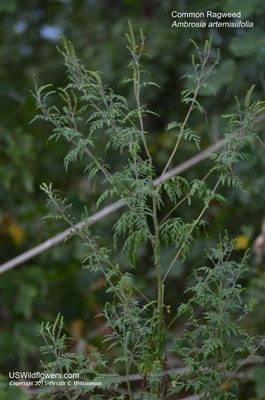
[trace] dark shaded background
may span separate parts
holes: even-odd
[[[66,76],[61,57],[56,49],[59,44],[59,31],[72,41],[80,57],[90,70],[100,70],[106,73],[105,79],[113,88],[133,101],[133,91],[129,86],[121,85],[120,81],[130,75],[126,67],[128,59],[125,35],[129,18],[132,22],[136,32],[142,26],[146,39],[146,51],[152,58],[146,58],[146,68],[161,88],[147,87],[144,100],[161,118],[151,117],[145,122],[149,132],[148,145],[154,159],[157,172],[161,172],[173,148],[174,138],[165,132],[166,125],[173,120],[182,121],[187,108],[180,103],[180,91],[186,88],[186,81],[179,78],[190,68],[192,48],[189,37],[201,44],[213,34],[213,45],[221,49],[221,62],[217,73],[210,79],[216,91],[216,96],[206,91],[201,92],[201,101],[207,113],[207,118],[194,114],[190,122],[195,130],[203,135],[202,150],[222,137],[225,122],[220,116],[233,111],[235,94],[242,99],[250,87],[255,83],[254,100],[264,99],[265,82],[264,69],[265,44],[264,40],[265,6],[263,1],[199,1],[173,1],[93,0],[32,1],[0,0],[0,96],[1,100],[0,139],[0,263],[4,262],[29,249],[66,228],[63,223],[42,218],[46,215],[45,199],[39,188],[39,184],[52,182],[74,205],[74,212],[78,221],[86,204],[90,213],[96,211],[94,201],[104,188],[99,184],[90,185],[83,171],[86,163],[71,164],[67,174],[63,167],[63,159],[70,147],[62,141],[47,141],[52,127],[40,122],[29,124],[35,115],[35,103],[29,92],[33,88],[32,77],[35,73],[40,84],[53,83],[55,87],[64,85]],[[59,311],[64,315],[69,335],[77,339],[76,348],[85,353],[90,344],[101,346],[100,320],[94,318],[106,300],[104,281],[101,276],[89,274],[79,266],[85,250],[77,239],[48,251],[30,262],[0,276],[0,368],[3,375],[13,370],[38,370],[39,360],[38,348],[40,344],[37,334],[41,321],[54,320]],[[265,150],[263,144],[253,148],[248,161],[238,166],[238,172],[244,182],[245,193],[232,188],[222,190],[229,200],[229,209],[213,204],[206,214],[210,239],[204,234],[195,244],[189,257],[171,273],[167,290],[168,301],[176,311],[188,284],[191,271],[204,262],[202,248],[214,245],[220,232],[227,228],[231,237],[238,237],[239,255],[247,246],[251,248],[261,229],[265,206]],[[172,20],[170,14],[173,9],[179,11],[242,11],[242,19],[254,21],[253,29],[205,29],[171,28]],[[253,334],[263,334],[265,326],[264,258],[258,259],[252,250],[249,271],[244,285],[249,288],[247,301],[256,303],[253,316],[246,324]],[[155,276],[148,248],[139,257],[138,280],[142,282],[142,290],[155,291]],[[116,218],[114,214],[94,228],[100,235],[104,232],[104,242],[111,242],[111,227]],[[197,153],[193,145],[184,144],[175,158],[174,167]],[[206,161],[183,174],[189,179],[203,177],[210,164]],[[197,215],[200,204],[181,208],[182,216],[189,218]],[[123,163],[123,158],[109,152],[106,157],[115,170]],[[173,252],[169,250],[162,254],[165,267],[171,261]],[[256,129],[263,138],[264,124],[260,123]],[[99,137],[98,146],[104,152],[104,140]],[[242,399],[250,398],[247,390],[243,390]],[[261,385],[265,375],[264,370],[256,386]],[[150,287],[145,286],[143,277],[150,282]],[[123,260],[122,253],[116,257]]]

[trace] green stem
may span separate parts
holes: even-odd
[[[163,320],[163,292],[161,272],[160,257],[160,248],[159,229],[159,225],[157,215],[157,211],[156,194],[155,189],[152,196],[153,211],[152,215],[153,219],[155,233],[154,236],[154,240],[153,249],[155,253],[155,257],[157,269],[157,281],[158,287],[157,300],[158,322],[158,344],[161,348],[161,331]],[[152,167],[152,158],[149,151],[144,134],[144,128],[142,115],[140,101],[140,89],[141,85],[140,78],[141,71],[140,70],[139,61],[143,48],[143,42],[141,49],[137,56],[135,48],[131,53],[134,61],[134,65],[136,74],[134,74],[134,86],[136,89],[135,94],[139,119],[140,127],[142,134],[142,139],[147,156],[149,160],[150,171]],[[157,399],[161,399],[161,385],[159,382],[157,385]],[[158,361],[162,363],[162,355],[160,350],[158,357]]]
[[[79,229],[77,229],[70,219],[65,215],[59,205],[53,197],[52,193],[48,191],[46,191],[46,193],[54,205],[58,210],[61,214],[64,220],[70,225],[73,230],[85,243],[89,245],[89,246],[93,252],[101,257],[104,262],[105,262],[121,276],[123,276],[122,272],[118,269],[117,269],[115,265],[105,257],[98,252],[98,251],[91,243],[87,238],[82,235]],[[150,301],[134,284],[133,286],[134,290],[143,298],[149,303],[150,303]]]
[[[160,227],[176,209],[187,199],[191,196],[191,192],[190,192],[180,200],[170,211],[163,219],[160,223],[159,225]],[[216,170],[220,163],[219,161],[204,177],[202,180],[202,182],[206,180],[212,173],[212,172]]]
[[[195,89],[194,96],[193,101],[192,101],[184,121],[181,126],[178,139],[174,148],[160,177],[160,179],[158,183],[156,191],[157,190],[158,191],[162,181],[163,181],[163,177],[167,170],[178,148],[182,135],[183,132],[186,124],[193,109],[195,102],[200,86],[200,79],[197,84],[196,91]]]
[[[132,395],[130,382],[129,375],[129,367],[127,357],[127,352],[125,355],[125,359],[126,375],[126,380],[129,396],[130,400],[134,399],[133,398]]]
[[[191,235],[196,226],[198,222],[199,222],[206,210],[209,206],[209,204],[212,199],[213,195],[216,191],[221,181],[222,177],[222,175],[221,175],[218,180],[215,186],[207,203],[204,207],[196,220],[190,229],[190,232],[189,232]],[[170,271],[181,253],[182,250],[185,245],[186,242],[184,241],[178,251],[176,255],[171,263],[162,280],[162,282],[163,284],[165,280]]]
[[[218,329],[219,333],[219,339],[221,343],[221,347],[222,365],[222,369],[224,378],[225,388],[225,394],[227,394],[227,390],[228,388],[227,383],[226,370],[225,357],[223,348],[222,344],[223,340],[223,336],[222,319],[222,313],[223,311],[221,302],[222,290],[222,282],[219,284],[221,285],[219,289],[219,325]]]

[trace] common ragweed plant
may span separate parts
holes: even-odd
[[[33,94],[40,114],[36,118],[52,123],[53,133],[49,139],[65,140],[73,146],[64,159],[65,169],[71,163],[85,158],[87,162],[86,173],[89,180],[102,179],[106,189],[97,200],[97,208],[109,197],[115,199],[124,210],[113,225],[113,247],[106,247],[94,233],[89,215],[84,214],[82,225],[76,225],[71,213],[71,205],[50,185],[42,183],[41,188],[47,196],[51,217],[64,219],[71,228],[72,234],[80,237],[88,251],[82,263],[91,273],[101,270],[114,301],[106,304],[102,313],[111,332],[106,338],[111,348],[117,348],[117,356],[112,366],[110,376],[102,355],[98,356],[99,366],[95,365],[94,379],[102,379],[102,386],[89,391],[91,398],[131,399],[169,399],[181,390],[186,389],[205,398],[209,395],[219,398],[233,398],[233,373],[237,368],[236,359],[242,348],[254,352],[253,342],[232,316],[240,303],[241,289],[237,282],[242,270],[236,263],[227,261],[227,248],[231,249],[226,236],[211,257],[214,266],[196,271],[196,285],[188,290],[194,293],[187,307],[182,306],[180,310],[192,310],[195,304],[202,309],[202,317],[192,319],[192,329],[185,331],[183,338],[176,342],[175,350],[190,371],[177,378],[167,365],[167,351],[169,343],[164,315],[171,307],[165,303],[166,291],[166,281],[179,258],[185,259],[190,252],[195,238],[194,233],[205,225],[204,215],[213,200],[225,205],[226,201],[220,191],[224,185],[242,188],[240,177],[235,173],[235,165],[248,157],[243,149],[259,139],[253,128],[256,116],[262,110],[263,102],[250,103],[253,87],[248,91],[243,106],[237,98],[235,112],[224,117],[228,119],[228,128],[225,134],[222,150],[217,154],[209,154],[212,166],[203,178],[189,181],[182,176],[174,176],[169,170],[182,141],[192,142],[200,150],[200,135],[190,127],[190,115],[196,111],[204,117],[205,110],[197,97],[201,88],[211,88],[207,81],[219,63],[219,51],[212,51],[212,39],[207,40],[202,49],[192,40],[194,49],[191,62],[191,71],[183,77],[189,80],[188,88],[181,93],[181,100],[188,110],[183,121],[172,121],[165,129],[175,134],[175,142],[171,153],[159,177],[149,150],[150,135],[145,126],[146,118],[156,114],[143,103],[144,89],[150,85],[158,86],[147,78],[142,63],[145,53],[145,38],[142,30],[137,42],[132,26],[129,21],[128,47],[131,75],[125,82],[132,85],[136,105],[132,108],[125,97],[114,93],[100,72],[88,70],[79,60],[71,43],[61,35],[62,46],[59,50],[63,58],[67,73],[67,85],[54,91],[50,84],[39,87],[34,76],[35,90]],[[157,279],[157,292],[155,298],[150,298],[137,287],[134,277],[124,266],[114,261],[121,244],[129,264],[134,268],[138,262],[138,255],[143,247],[151,247]],[[106,136],[106,149],[126,156],[127,162],[117,171],[110,166],[97,148],[97,135],[99,131]],[[188,221],[179,215],[179,208],[185,201],[190,205],[192,200],[201,202],[201,210],[195,219]],[[174,249],[175,255],[162,276],[161,270],[161,250],[170,246]],[[241,347],[228,356],[233,337],[237,335],[242,335]],[[72,357],[63,352],[54,365],[58,367]],[[139,385],[132,384],[130,373],[137,373],[141,377]],[[53,100],[57,93],[64,105],[60,109]],[[172,205],[168,213],[163,212],[165,200]],[[67,394],[68,398],[77,398],[74,389]],[[208,182],[210,176],[216,180],[213,186]],[[125,377],[118,375],[118,371],[123,370]],[[114,370],[115,378],[110,385]],[[53,338],[54,330],[48,333]],[[177,319],[172,315],[172,323]]]

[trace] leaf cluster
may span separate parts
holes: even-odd
[[[235,241],[230,241],[226,232],[224,237],[220,237],[219,245],[206,254],[213,267],[205,266],[194,271],[194,285],[186,290],[192,296],[187,304],[182,304],[178,311],[180,317],[183,313],[189,313],[189,322],[182,338],[176,340],[175,352],[184,359],[187,370],[180,376],[173,379],[173,391],[187,390],[191,389],[203,398],[236,399],[234,382],[238,368],[237,362],[242,354],[249,353],[253,355],[258,347],[259,338],[250,336],[242,326],[240,321],[252,310],[241,302],[244,289],[240,280],[245,270],[248,257],[247,252],[239,262],[232,259],[232,254],[235,248]]]

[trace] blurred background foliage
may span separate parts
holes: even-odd
[[[66,75],[57,49],[60,31],[74,44],[79,56],[90,70],[99,70],[105,73],[104,79],[117,91],[133,102],[133,89],[128,85],[121,85],[121,80],[129,75],[126,65],[128,58],[125,35],[128,18],[132,21],[136,32],[142,26],[146,39],[146,51],[151,57],[146,59],[146,68],[154,81],[162,88],[149,87],[145,89],[144,100],[160,117],[149,117],[145,126],[150,132],[148,142],[158,174],[162,171],[175,142],[174,132],[168,135],[164,129],[170,121],[182,121],[187,108],[180,102],[180,92],[187,87],[187,82],[179,78],[190,69],[192,48],[189,37],[201,44],[213,34],[213,46],[221,49],[221,61],[217,73],[210,79],[216,94],[205,90],[200,93],[201,102],[206,111],[205,116],[194,114],[189,122],[193,129],[202,135],[202,150],[219,140],[225,130],[225,120],[220,117],[234,110],[234,95],[243,99],[248,89],[255,84],[253,100],[264,100],[265,82],[265,5],[263,0],[235,1],[140,0],[23,0],[0,0],[0,95],[1,99],[0,142],[0,263],[4,262],[35,246],[67,227],[62,222],[43,219],[46,213],[45,201],[38,184],[51,181],[74,205],[74,212],[78,222],[86,205],[90,214],[95,211],[95,199],[103,190],[102,184],[89,184],[84,173],[85,161],[71,165],[67,174],[63,167],[63,159],[70,147],[63,141],[47,141],[52,127],[40,122],[29,124],[35,115],[35,103],[29,92],[32,87],[32,77],[35,73],[40,84],[52,83],[56,86],[64,86]],[[35,371],[39,365],[38,348],[40,344],[37,334],[41,321],[54,320],[59,311],[65,316],[68,332],[77,341],[69,344],[76,350],[86,353],[91,345],[101,346],[102,320],[94,318],[106,300],[104,280],[100,275],[91,276],[80,265],[84,250],[80,241],[73,239],[0,276],[0,328],[0,370],[2,374],[17,370]],[[249,246],[251,250],[250,267],[245,283],[248,288],[248,302],[255,302],[254,315],[246,324],[253,333],[265,334],[265,280],[263,247],[257,248],[253,245],[258,236],[265,241],[261,231],[265,210],[265,145],[260,145],[251,150],[249,160],[237,168],[244,184],[245,193],[231,188],[223,191],[230,201],[227,209],[213,203],[206,214],[208,238],[204,233],[195,243],[188,260],[175,266],[167,282],[166,301],[175,310],[183,299],[183,292],[188,287],[191,270],[204,263],[203,249],[214,245],[220,232],[227,228],[231,237],[238,237],[238,256]],[[255,22],[253,29],[205,28],[170,28],[173,20],[170,14],[173,9],[179,12],[222,11],[242,11],[242,19]],[[156,279],[148,249],[144,249],[139,257],[139,267],[136,274],[142,289],[150,294],[155,293]],[[254,386],[253,398],[265,398],[261,389],[265,376],[264,367],[248,376]],[[112,215],[93,228],[104,237],[104,245],[111,241],[111,227],[117,216]],[[186,143],[181,145],[172,166],[177,165],[196,154],[195,146]],[[182,174],[189,179],[202,178],[210,164],[206,160]],[[200,203],[182,207],[180,211],[187,220],[199,215]],[[115,171],[123,163],[123,158],[109,151],[105,156]],[[163,264],[166,270],[174,253],[174,249],[163,252]],[[256,128],[264,141],[262,117]],[[3,389],[0,382],[1,399],[11,399],[10,395]],[[99,137],[99,150],[104,150],[104,139]],[[127,268],[122,254],[117,254],[117,259]],[[241,391],[238,398],[247,399],[245,390]]]

